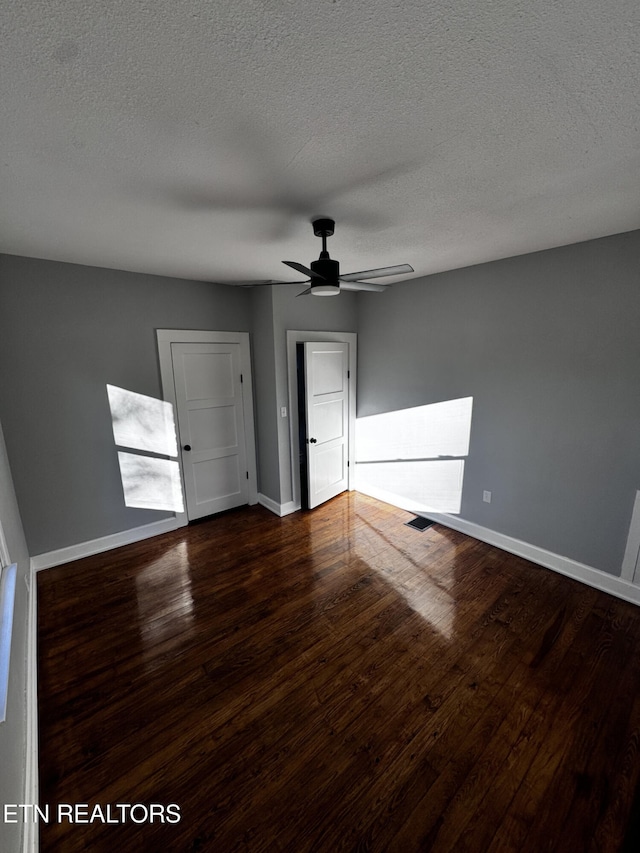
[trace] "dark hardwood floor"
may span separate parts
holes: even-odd
[[[235,851],[439,851],[518,851],[619,851],[635,822],[632,809],[640,768],[640,609],[441,526],[420,533],[403,525],[411,515],[352,492],[314,510],[280,519],[260,507],[242,509],[163,536],[38,574],[39,624],[40,802],[50,806],[50,823],[40,822],[41,851],[163,851],[231,853]],[[93,822],[56,822],[58,804],[88,804],[85,821],[98,804]],[[169,824],[160,806],[179,805],[181,821]],[[116,805],[140,805],[130,813]]]

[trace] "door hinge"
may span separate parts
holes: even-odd
[[[350,378],[350,370],[347,370],[347,378]]]
[[[240,381],[242,385],[243,382],[243,376],[244,375],[240,374]]]
[[[249,473],[247,470],[246,475],[246,479],[249,479]]]
[[[350,467],[350,463],[351,462],[347,461],[347,467]]]

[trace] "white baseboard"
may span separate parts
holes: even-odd
[[[448,514],[428,513],[420,513],[439,523],[523,558],[629,602],[640,605],[640,588],[626,580],[522,541]]]
[[[89,556],[143,540],[164,533],[178,529],[178,520],[173,517],[123,531],[103,537],[34,556],[31,561],[35,571],[46,569]]]
[[[293,501],[288,502],[284,504],[280,504],[268,497],[262,494],[258,494],[258,503],[280,517],[285,516],[299,510],[301,507]]]
[[[536,546],[447,513],[428,512],[421,508],[416,508],[409,503],[401,504],[397,495],[367,487],[364,493],[382,501],[433,520],[446,526],[523,558],[629,602],[640,605],[640,587],[623,578],[615,576]]]
[[[28,606],[28,621],[25,700],[26,704],[25,778],[24,803],[39,804],[38,747],[38,702],[37,679],[37,584],[35,570],[32,563],[30,568]],[[35,822],[26,821],[23,825],[22,853],[37,853],[39,846],[38,828]]]

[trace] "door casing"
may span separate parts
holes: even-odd
[[[620,578],[640,586],[640,490],[637,490],[629,530],[625,553],[622,565]]]
[[[355,435],[356,401],[357,351],[357,334],[345,332],[287,330],[287,360],[289,403],[289,433],[292,499],[286,510],[291,512],[299,510],[302,505],[302,500],[298,454],[299,450],[298,438],[299,434],[297,374],[297,362],[296,347],[297,343],[312,342],[344,342],[349,344],[349,370],[350,374],[349,391],[349,409],[348,490],[355,490]]]
[[[349,384],[348,361],[349,345],[343,342],[325,342],[300,343],[302,359],[298,368],[299,377],[298,390],[304,397],[304,407],[299,404],[299,418],[305,422],[305,441],[303,446],[301,437],[300,458],[304,454],[307,477],[305,505],[311,509],[324,503],[347,489],[349,468],[348,462]],[[304,482],[301,482],[302,497],[304,501]],[[300,382],[302,371],[305,382]]]
[[[257,469],[255,443],[255,430],[249,332],[217,332],[206,330],[190,330],[158,329],[157,336],[163,399],[171,403],[176,411],[176,395],[174,381],[171,348],[171,343],[236,343],[240,345],[240,359],[243,378],[243,407],[249,488],[249,505],[257,504]],[[180,469],[185,511],[181,513],[175,513],[178,527],[187,525],[189,520],[186,508],[186,497],[184,493],[184,474],[181,453],[178,457]]]

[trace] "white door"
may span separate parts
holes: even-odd
[[[348,489],[348,438],[349,434],[348,343],[306,342],[304,348],[306,436],[308,489],[308,507],[312,508]]]
[[[241,373],[240,343],[171,343],[171,349],[176,399],[176,407],[182,457],[185,494],[189,521],[195,519],[248,503],[249,491],[245,430],[243,410],[243,385]]]

